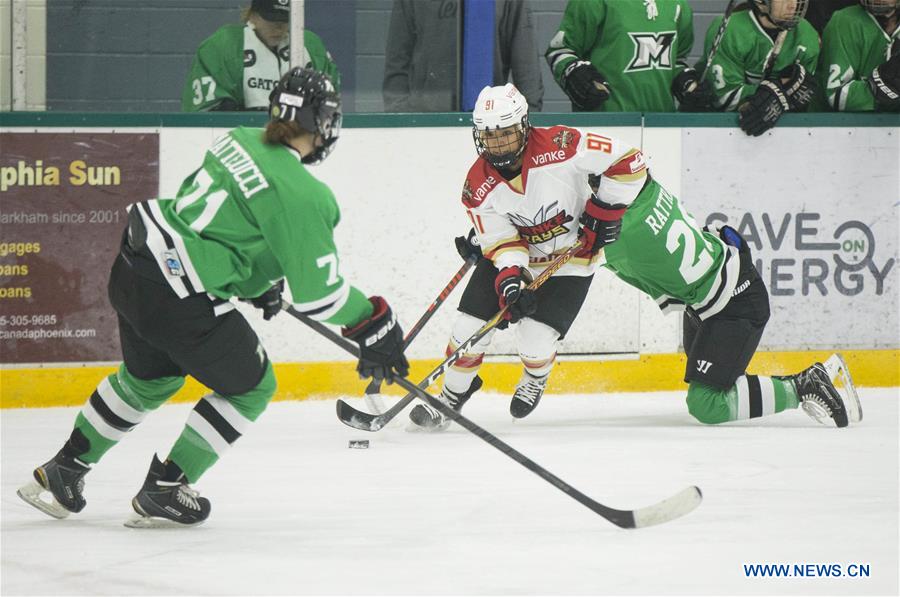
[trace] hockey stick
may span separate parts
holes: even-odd
[[[729,20],[739,0],[730,0],[725,11],[722,22],[719,27],[715,36],[702,72],[699,78],[701,82],[705,80],[707,73],[720,46]]]
[[[665,500],[652,505],[634,510],[619,510],[601,504],[570,485],[526,456],[440,401],[404,377],[394,377],[393,381],[437,410],[473,434],[551,484],[559,490],[617,526],[628,529],[645,527],[665,523],[690,513],[702,502],[702,494],[698,487],[690,486]],[[294,310],[286,301],[282,308],[309,327],[351,354],[358,357],[360,352],[356,346],[324,325]]]
[[[338,418],[345,424],[360,430],[375,432],[381,429],[411,403],[416,397],[415,393],[410,392],[386,412],[378,415],[373,415],[357,410],[342,400],[338,400],[336,404]],[[502,322],[507,309],[503,308],[467,340],[458,346],[456,350],[450,355],[421,382],[418,387],[425,390],[433,383],[469,349]],[[581,240],[560,255],[527,287],[534,291],[539,287],[575,255],[581,247]]]
[[[429,306],[425,312],[409,331],[404,339],[404,350],[406,349],[433,316],[437,310],[471,268],[477,261],[476,257],[470,256],[455,274],[451,280],[442,290],[438,296]],[[381,384],[373,379],[366,388],[364,397],[372,410],[377,414],[383,413],[385,409],[381,399],[377,400],[373,397],[380,394]]]
[[[761,81],[768,78],[781,51],[785,41],[788,31],[786,30],[781,30],[776,37],[773,47],[766,59],[762,75]]]

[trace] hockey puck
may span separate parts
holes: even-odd
[[[369,440],[350,440],[348,447],[354,449],[365,449],[369,448]]]

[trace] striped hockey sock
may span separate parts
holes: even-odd
[[[192,410],[185,427],[167,458],[178,465],[189,482],[194,483],[245,433],[250,424],[258,418],[265,409],[274,394],[276,387],[273,369],[269,364],[261,382],[253,389],[246,393],[236,396],[223,397],[217,394],[211,394],[202,398]]]
[[[103,455],[123,438],[145,418],[147,414],[165,402],[183,386],[185,380],[180,377],[167,377],[149,381],[136,378],[122,365],[116,373],[102,380],[76,418],[73,434],[69,441],[70,451],[82,461],[91,464],[99,462]]]
[[[770,377],[750,375],[745,375],[738,378],[733,389],[728,394],[734,408],[734,420],[752,419],[770,415],[789,409],[794,409],[798,407],[799,403],[793,384],[789,381]]]

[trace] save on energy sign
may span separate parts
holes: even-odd
[[[772,315],[760,346],[771,349],[896,348],[898,341],[898,231],[900,224],[900,140],[894,128],[776,128],[771,135],[752,139],[733,129],[684,129],[682,196],[698,222],[712,226],[726,223],[736,228],[747,240],[771,297]]]
[[[116,317],[107,299],[107,281],[111,265],[116,255],[126,219],[126,204],[155,196],[158,191],[158,170],[159,142],[157,133],[0,133],[0,250],[0,363],[15,363],[115,361],[120,358]]]

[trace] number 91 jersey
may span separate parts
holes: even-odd
[[[739,273],[739,256],[736,248],[726,244],[715,234],[700,229],[691,214],[684,210],[679,201],[655,181],[651,180],[625,212],[621,234],[618,240],[605,247],[606,266],[624,281],[650,295],[664,312],[689,306],[702,319],[706,319],[721,311],[727,304],[734,292]]]
[[[617,139],[565,126],[531,128],[523,155],[521,173],[511,180],[505,179],[486,159],[479,157],[470,169],[463,187],[462,201],[473,224],[484,254],[499,269],[516,266],[540,270],[578,241],[579,218],[593,190],[606,203],[628,205],[637,197],[649,179],[646,165],[639,150]],[[555,274],[562,276],[590,276],[597,270],[599,258],[583,254],[575,257]]]

